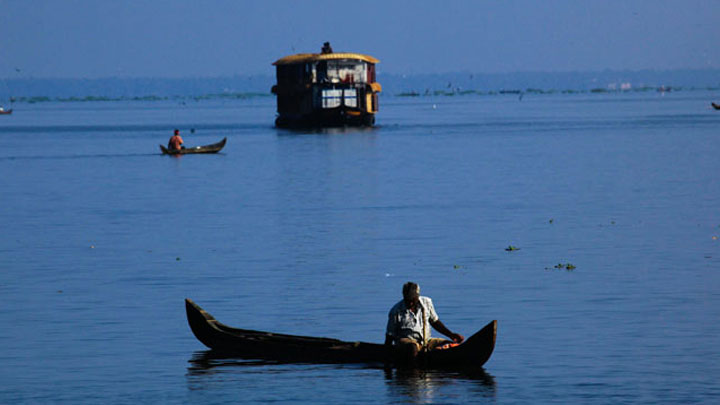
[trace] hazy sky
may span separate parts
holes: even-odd
[[[0,0],[0,77],[20,78],[41,77],[142,77],[227,76],[238,74],[274,74],[273,61],[287,54],[318,51],[324,41],[330,41],[335,51],[351,51],[370,54],[380,59],[379,71],[389,73],[432,73],[458,71],[484,73],[524,71],[562,71],[620,69],[720,68],[720,1],[607,0],[463,1],[439,0],[385,1],[173,0]]]

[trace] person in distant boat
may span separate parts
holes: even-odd
[[[183,140],[179,134],[180,131],[178,129],[174,129],[174,134],[170,139],[168,143],[168,150],[173,151],[175,151],[180,150],[186,148],[183,146]]]
[[[333,53],[333,50],[329,42],[325,42],[322,47],[321,52],[322,54],[326,54]]]
[[[465,340],[463,335],[451,332],[440,320],[429,297],[421,296],[418,284],[412,282],[408,282],[403,285],[403,299],[393,306],[389,312],[385,342],[386,347],[396,346],[401,350],[406,350],[408,354],[414,357],[422,350],[431,350],[442,345],[454,342],[459,344]],[[452,340],[452,342],[439,338],[430,338],[430,326]]]

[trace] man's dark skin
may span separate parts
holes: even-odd
[[[439,319],[434,322],[430,322],[430,325],[437,331],[450,338],[454,343],[460,343],[464,341],[464,337],[463,335],[451,332]],[[419,309],[419,297],[416,296],[409,299],[406,297],[403,298],[405,304],[415,315]],[[403,344],[401,343],[396,345],[399,347],[406,346],[410,356],[416,357],[420,349],[417,344]],[[387,349],[392,349],[393,337],[386,334],[385,343],[384,343]]]

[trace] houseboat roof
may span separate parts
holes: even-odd
[[[348,59],[354,59],[363,61],[374,64],[380,61],[372,56],[355,53],[302,53],[293,55],[286,56],[274,62],[273,65],[283,65],[304,63],[327,60]]]

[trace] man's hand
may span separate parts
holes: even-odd
[[[463,335],[456,333],[452,333],[451,336],[450,336],[455,343],[462,343],[464,340],[465,339]]]

